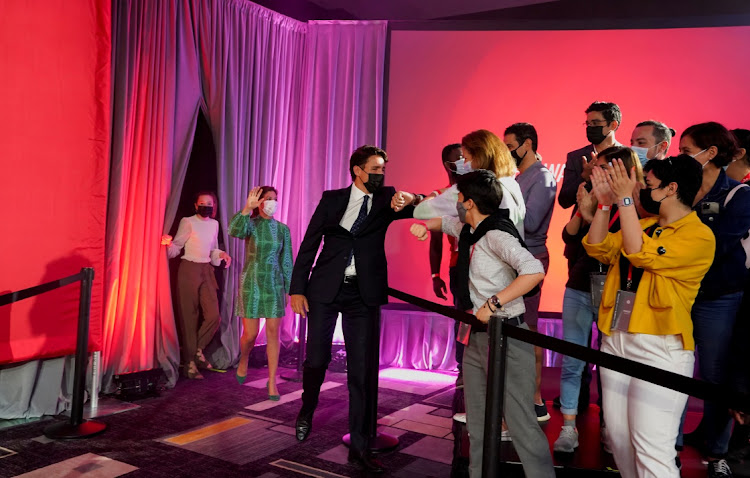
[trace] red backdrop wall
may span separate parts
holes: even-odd
[[[693,123],[714,120],[732,128],[750,128],[747,108],[750,103],[750,65],[741,53],[750,42],[750,27],[729,27],[661,30],[465,32],[447,31],[392,31],[387,125],[388,183],[407,190],[427,192],[447,182],[439,160],[442,146],[459,141],[464,134],[483,127],[501,136],[506,126],[519,121],[534,123],[539,135],[539,154],[561,182],[566,153],[585,145],[584,110],[593,100],[614,101],[622,108],[623,121],[616,138],[627,145],[635,124],[649,118],[664,121],[679,133]],[[387,243],[390,286],[433,299],[428,259],[428,244],[415,241],[408,233],[409,221],[401,221],[390,228]],[[560,311],[567,271],[560,234],[571,213],[556,207],[549,232],[550,270],[544,285],[541,310]],[[443,260],[443,276],[447,278],[447,263]]]
[[[91,308],[91,350],[101,349],[104,249],[108,179],[110,92],[110,2],[106,0],[73,1],[48,0],[43,2],[0,2],[0,145],[0,190],[4,213],[0,243],[0,294],[68,276],[87,266],[94,267],[96,275]],[[80,286],[73,285],[0,308],[0,363],[63,355],[74,351]]]

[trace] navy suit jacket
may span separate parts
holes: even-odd
[[[374,193],[370,212],[355,236],[339,225],[348,205],[352,186],[342,189],[325,191],[310,221],[294,265],[290,287],[290,294],[303,294],[310,301],[329,303],[333,302],[342,283],[350,252],[353,247],[356,264],[359,290],[363,301],[367,306],[378,306],[388,302],[387,264],[384,243],[387,228],[393,220],[413,217],[414,206],[409,206],[397,213],[390,208],[391,200],[396,191],[393,187],[385,186]],[[315,259],[322,239],[324,244],[316,260]]]
[[[564,173],[562,185],[558,197],[558,202],[560,206],[566,209],[576,204],[576,195],[579,185],[583,180],[581,176],[583,171],[582,158],[584,155],[589,162],[591,159],[591,154],[594,150],[594,146],[590,144],[584,147],[568,153]]]

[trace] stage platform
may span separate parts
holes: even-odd
[[[282,399],[277,402],[268,401],[265,389],[266,373],[264,369],[250,368],[247,382],[242,387],[235,381],[234,372],[205,372],[206,379],[201,381],[180,380],[175,389],[163,391],[160,396],[136,401],[138,407],[118,414],[97,418],[110,426],[105,433],[91,439],[72,441],[53,441],[42,436],[44,427],[65,417],[10,423],[0,430],[0,478],[21,476],[27,478],[80,477],[103,478],[123,476],[129,478],[156,477],[347,477],[362,476],[358,470],[346,462],[346,449],[340,439],[347,431],[348,409],[345,373],[328,373],[310,438],[300,445],[294,437],[294,421],[300,406],[301,384],[288,382],[278,384]],[[396,450],[380,456],[388,471],[383,476],[404,478],[453,477],[467,476],[468,444],[465,427],[450,417],[462,404],[462,392],[454,387],[456,373],[387,368],[381,371],[379,398],[379,423],[382,431],[398,437],[401,443]],[[557,477],[617,477],[614,461],[600,449],[598,407],[593,403],[579,418],[581,447],[570,457],[555,457]],[[552,418],[542,426],[551,444],[556,438],[563,418],[551,403],[559,388],[559,368],[544,368],[543,389]],[[523,477],[511,442],[502,444],[499,452],[504,462],[502,477]],[[687,449],[683,455],[683,478],[705,477],[705,468],[695,450]],[[689,424],[697,422],[698,412],[690,411]],[[734,476],[750,476],[738,467]],[[593,385],[591,402],[597,401]]]

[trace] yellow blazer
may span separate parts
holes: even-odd
[[[627,332],[655,335],[681,335],[685,350],[694,350],[693,327],[691,317],[691,309],[697,295],[702,280],[713,262],[715,251],[715,238],[710,228],[703,224],[694,211],[668,226],[656,228],[652,238],[643,232],[643,246],[639,252],[627,255],[622,249],[622,232],[609,233],[600,244],[590,244],[588,233],[583,239],[583,246],[590,256],[609,266],[599,311],[598,327],[604,334],[609,335],[617,292],[621,285],[619,260],[622,253],[634,267],[645,269],[636,293],[634,306]],[[640,220],[641,228],[645,230],[657,222],[658,218],[652,217]]]

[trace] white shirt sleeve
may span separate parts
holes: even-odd
[[[464,225],[457,217],[447,216],[442,216],[442,231],[445,233],[455,237],[459,237]]]
[[[486,233],[485,237],[489,248],[504,262],[510,266],[520,275],[529,275],[539,273],[544,273],[543,265],[526,249],[525,249],[515,237],[503,231],[495,230],[491,230]]]
[[[178,230],[170,245],[167,247],[168,258],[173,258],[178,256],[189,238],[191,234],[192,230],[191,224],[188,218],[186,216],[180,220]]]
[[[211,244],[210,251],[210,258],[212,266],[219,266],[222,260],[220,256],[224,251],[218,249],[218,223],[216,220],[215,223],[216,227]]]
[[[458,199],[458,190],[456,185],[453,185],[435,198],[423,201],[414,208],[414,218],[424,220],[444,216],[449,216],[456,217],[458,214],[456,207]]]

